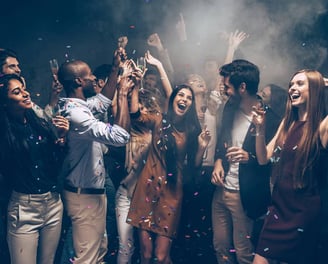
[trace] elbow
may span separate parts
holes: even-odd
[[[269,163],[269,160],[265,159],[258,159],[259,166],[260,165],[265,165]]]

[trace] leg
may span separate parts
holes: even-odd
[[[242,206],[239,192],[234,192],[224,191],[224,195],[227,206],[232,214],[233,226],[233,239],[236,252],[237,259],[239,263],[252,263],[253,259],[253,251],[254,253],[253,245],[250,238],[252,233],[253,223],[251,219],[247,217]]]
[[[7,242],[6,238],[7,230],[7,206],[7,202],[0,199],[0,249],[1,247],[0,254],[0,259],[5,263],[10,263],[9,256],[9,251]]]
[[[63,211],[63,206],[62,201],[59,194],[54,194],[55,196],[48,202],[46,210],[43,216],[44,220],[44,225],[41,229],[39,233],[40,233],[38,253],[38,264],[46,264],[53,263],[61,232],[62,221]]]
[[[162,264],[172,264],[172,262],[170,256],[170,251],[172,243],[172,240],[169,238],[164,236],[160,236],[158,235],[156,239],[156,243],[155,254],[157,261],[157,263]]]
[[[150,232],[140,229],[138,231],[140,245],[141,263],[142,264],[147,264],[151,263],[153,247],[152,237],[150,233]]]
[[[71,264],[74,258],[75,254],[73,244],[72,227],[71,222],[66,230],[66,234],[64,237],[64,243],[61,257],[60,262],[60,264]]]
[[[92,195],[78,194],[66,191],[64,191],[65,205],[72,222],[72,226],[74,250],[76,255],[74,262],[76,264],[84,263],[93,264],[101,262],[104,255],[105,255],[107,247],[107,238],[105,235],[106,200],[106,195]]]
[[[214,250],[216,251],[216,255],[218,263],[236,263],[235,257],[233,253],[234,251],[233,243],[232,238],[232,224],[231,215],[227,208],[226,209],[225,203],[223,200],[223,187],[217,187],[215,191],[213,196],[212,207],[212,214],[213,236],[213,242]]]
[[[108,258],[116,254],[118,246],[117,235],[116,221],[115,214],[115,193],[116,191],[113,183],[111,179],[107,173],[105,181],[105,185],[107,200],[107,204],[106,225],[106,229],[108,241],[108,249],[107,256],[108,262],[110,259]]]
[[[269,264],[268,260],[265,258],[257,254],[256,253],[254,259],[252,263],[255,264]]]
[[[130,206],[130,200],[127,196],[127,190],[121,186],[117,189],[116,198],[116,220],[119,238],[119,250],[117,260],[117,264],[126,263],[131,263],[131,259],[134,251],[134,241],[133,226],[127,223],[126,222],[127,217]]]
[[[29,264],[37,262],[37,252],[39,236],[39,228],[42,226],[43,222],[41,218],[40,208],[39,203],[31,202],[27,200],[21,199],[21,194],[13,192],[11,199],[8,206],[7,229],[7,238],[11,261],[12,264]]]

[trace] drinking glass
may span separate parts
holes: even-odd
[[[52,74],[53,77],[55,82],[59,81],[58,80],[58,70],[59,68],[58,63],[56,59],[53,59],[49,60],[50,67]]]
[[[138,68],[139,68],[143,71],[145,70],[146,66],[146,61],[144,57],[140,57],[138,58],[137,59],[137,64],[136,64]]]

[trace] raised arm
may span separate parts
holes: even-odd
[[[244,32],[236,30],[235,32],[231,32],[228,39],[228,47],[226,55],[224,62],[224,64],[232,63],[235,52],[238,48],[242,41],[244,41],[248,36],[249,35]]]
[[[111,72],[109,73],[108,80],[105,85],[101,92],[102,94],[111,100],[113,100],[114,95],[116,90],[116,87],[118,80],[119,71],[122,64],[126,58],[126,54],[125,50],[121,47],[119,47],[114,53],[113,59]]]
[[[259,164],[263,165],[268,163],[268,162],[273,155],[274,151],[275,144],[278,136],[282,128],[283,120],[281,123],[275,135],[270,142],[266,146],[265,135],[265,112],[264,110],[254,109],[253,114],[253,120],[252,120],[256,127],[256,156]]]
[[[130,118],[129,111],[128,102],[127,98],[128,94],[134,85],[134,84],[133,80],[129,77],[122,77],[120,81],[117,86],[117,110],[115,118],[114,123],[122,127],[126,130],[129,131],[130,127]]]
[[[160,61],[152,56],[148,50],[145,54],[145,56],[146,62],[150,64],[151,65],[155,66],[159,73],[162,84],[164,90],[166,101],[167,103],[172,91],[172,87],[170,81],[162,64]],[[167,110],[166,108],[165,110]]]
[[[156,48],[158,55],[159,60],[162,62],[163,66],[166,71],[167,75],[168,75],[170,80],[173,80],[174,72],[174,71],[169,55],[168,50],[164,48],[160,38],[158,34],[156,32],[148,37],[147,42],[148,45]]]

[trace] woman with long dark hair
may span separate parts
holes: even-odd
[[[272,175],[273,183],[272,204],[269,208],[260,237],[253,264],[268,264],[270,259],[286,262],[290,264],[298,264],[319,263],[315,260],[317,243],[319,235],[322,209],[322,199],[321,192],[326,185],[328,153],[327,149],[328,139],[328,118],[325,113],[324,96],[324,81],[322,75],[316,70],[302,70],[295,73],[291,79],[288,92],[290,98],[287,102],[285,115],[275,136],[266,147],[264,139],[265,121],[265,112],[261,110],[255,110],[253,121],[257,127],[256,140],[256,152],[259,163],[265,164],[271,160],[273,167]]]
[[[0,121],[1,125],[0,134],[0,169],[4,182],[10,196],[7,217],[7,239],[12,264],[53,263],[60,235],[63,207],[61,199],[57,189],[57,178],[62,145],[64,136],[68,130],[69,126],[68,122],[65,118],[58,116],[53,118],[53,128],[45,120],[38,118],[32,109],[32,104],[30,96],[24,85],[23,79],[16,75],[5,75],[0,77]]]
[[[170,256],[170,251],[172,239],[176,237],[180,216],[183,192],[182,188],[183,180],[183,170],[185,159],[189,167],[196,167],[201,165],[202,157],[210,138],[209,132],[205,130],[202,131],[197,117],[194,94],[191,88],[187,85],[180,85],[174,89],[169,99],[166,114],[158,114],[160,113],[149,114],[149,119],[152,114],[151,128],[152,130],[152,141],[144,167],[140,175],[133,195],[129,212],[127,222],[138,228],[141,251],[141,264],[150,263],[154,253],[158,263],[172,263]]]

